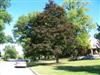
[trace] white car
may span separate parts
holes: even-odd
[[[18,59],[17,61],[16,59],[15,66],[16,68],[21,67],[27,67],[27,65],[26,60],[22,59]]]

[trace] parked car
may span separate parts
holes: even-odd
[[[16,59],[7,59],[8,62],[16,62]]]
[[[86,60],[91,59],[100,59],[100,56],[98,55],[88,55],[86,56],[80,56],[76,58],[79,60],[85,60],[88,59]]]
[[[16,68],[20,67],[19,68],[23,67],[27,67],[27,64],[25,59],[18,59],[17,61],[16,59],[15,66]]]

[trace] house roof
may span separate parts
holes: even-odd
[[[100,46],[98,44],[97,39],[93,38],[90,38],[91,49],[92,48],[98,48],[96,47],[100,48]]]

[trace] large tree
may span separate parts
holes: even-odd
[[[10,5],[10,0],[0,0],[0,43],[4,43],[5,42],[5,38],[6,38],[3,31],[5,27],[5,24],[9,24],[11,20],[11,16],[6,10]]]
[[[90,38],[89,33],[91,30],[92,29],[96,26],[95,25],[92,21],[90,16],[85,13],[89,10],[88,9],[86,6],[90,3],[88,2],[83,0],[79,1],[81,0],[63,0],[65,1],[63,5],[66,10],[67,20],[68,22],[73,24],[74,25],[78,27],[78,33],[76,39],[77,40],[76,45],[75,45],[77,50],[79,51],[77,52],[85,52],[86,50],[90,48],[90,43],[89,38],[90,40],[89,36]]]
[[[34,58],[34,54],[38,54],[39,52],[44,52],[42,51],[46,52],[51,51],[54,55],[56,59],[57,64],[59,61],[59,54],[61,54],[62,50],[67,49],[67,47],[73,43],[74,40],[75,42],[75,36],[77,33],[77,26],[72,25],[72,24],[67,22],[67,18],[65,10],[61,7],[55,3],[51,0],[50,0],[48,4],[46,4],[44,11],[36,15],[34,15],[30,20],[29,18],[29,14],[28,17],[24,16],[20,17],[16,25],[15,26],[14,31],[16,36],[18,36],[18,39],[22,41],[20,42],[23,42],[25,49],[26,47],[25,54],[25,55],[31,57],[29,56],[33,56]],[[38,50],[38,53],[37,52]]]

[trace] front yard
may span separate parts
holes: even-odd
[[[33,71],[35,70],[37,72],[41,75],[100,75],[100,60],[87,60],[73,61],[69,61],[66,59],[61,59],[60,61],[62,62],[58,64],[53,63],[55,62],[53,61],[45,61],[40,64],[36,65],[35,65],[32,67],[31,67]]]

